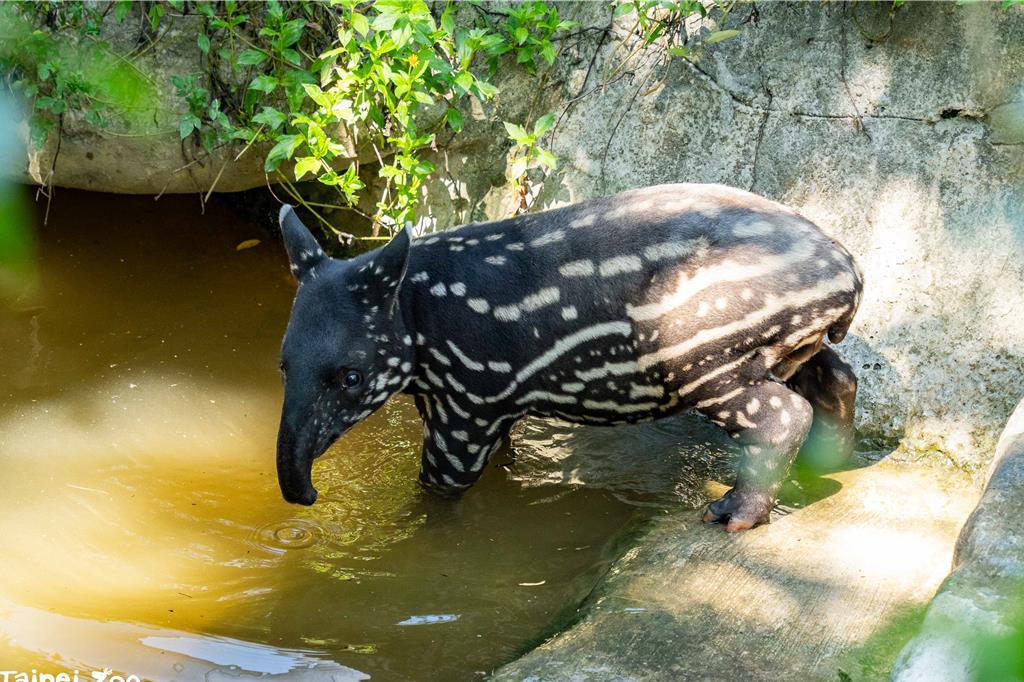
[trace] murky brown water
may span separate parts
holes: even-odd
[[[0,314],[0,466],[4,472],[0,508],[0,667],[10,670],[79,671],[84,682],[97,667],[156,680],[237,679],[261,673],[305,679],[471,680],[516,656],[562,622],[599,576],[608,546],[637,512],[622,495],[565,486],[527,485],[503,468],[492,468],[478,487],[456,502],[431,498],[416,485],[420,426],[410,403],[398,399],[342,440],[314,469],[321,500],[309,509],[281,501],[274,474],[274,447],[281,389],[276,369],[278,346],[294,290],[279,246],[214,203],[199,217],[196,198],[123,198],[64,191],[57,194],[48,227],[40,228],[42,289],[38,298]],[[238,252],[235,245],[253,237],[265,242]]]

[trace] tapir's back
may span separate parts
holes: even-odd
[[[590,421],[634,420],[695,405],[711,386],[745,373],[765,375],[801,347],[818,343],[827,332],[838,341],[857,307],[861,283],[851,256],[810,223],[782,205],[742,191],[714,185],[664,185],[498,222],[467,226],[413,243],[402,306],[418,336],[417,358],[424,376],[419,383],[454,393],[475,410],[507,414],[530,411]]]

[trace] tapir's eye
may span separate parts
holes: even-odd
[[[342,383],[345,388],[352,388],[358,386],[362,381],[362,375],[357,371],[353,370],[349,370],[342,376]]]

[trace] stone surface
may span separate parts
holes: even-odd
[[[64,115],[62,129],[52,131],[43,148],[34,149],[26,143],[26,153],[3,171],[18,180],[31,184],[130,194],[186,193],[210,191],[233,192],[267,185],[268,179],[262,166],[269,145],[246,146],[238,141],[223,145],[208,153],[200,145],[195,134],[182,141],[178,124],[187,107],[170,78],[198,73],[198,84],[211,89],[206,76],[212,67],[200,51],[196,39],[202,23],[198,15],[180,15],[172,11],[163,18],[158,39],[150,40],[148,22],[141,19],[146,7],[135,6],[124,22],[117,22],[111,13],[104,21],[101,37],[111,44],[111,55],[139,55],[131,60],[137,77],[133,87],[144,90],[137,107],[111,119],[105,127],[96,128],[74,111]],[[357,149],[351,139],[340,130],[333,134],[349,150],[349,156],[367,161],[373,156],[369,149]],[[28,127],[23,123],[18,127],[22,138],[27,141]],[[236,86],[240,93],[245,84]]]
[[[954,569],[929,607],[920,634],[903,649],[891,677],[898,682],[929,682],[934,679],[955,682],[996,678],[991,666],[1004,664],[994,659],[1006,645],[1019,652],[1024,636],[1024,404],[1023,400],[1012,415],[1000,439],[988,482],[982,498],[963,529],[957,542]],[[1020,675],[1022,660],[1006,662],[1015,675]]]
[[[773,524],[732,536],[716,525],[702,525],[692,510],[657,518],[634,546],[615,564],[581,609],[581,621],[494,674],[496,680],[566,681],[683,680],[884,680],[897,650],[911,634],[906,624],[931,596],[949,568],[955,535],[976,498],[963,474],[886,461],[874,465],[826,476],[803,485],[817,501],[774,519]]]
[[[134,61],[139,79],[135,85],[146,90],[141,109],[130,111],[125,119],[111,120],[106,128],[95,128],[73,111],[65,115],[62,129],[52,131],[43,149],[34,149],[28,144],[25,157],[4,171],[24,182],[108,192],[156,194],[206,191],[220,172],[217,188],[223,191],[247,189],[264,183],[262,156],[259,149],[251,149],[235,163],[234,158],[243,147],[232,145],[208,155],[190,138],[182,141],[179,134],[180,115],[188,109],[177,95],[170,76],[204,71],[203,62],[195,37],[199,29],[199,18],[195,16],[165,17],[166,33]],[[120,25],[110,15],[104,23],[103,38],[111,42],[111,50],[118,54],[133,54],[147,26],[133,14]],[[20,131],[27,141],[27,125],[21,124]]]

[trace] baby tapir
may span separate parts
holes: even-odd
[[[490,223],[474,224],[413,240],[406,229],[384,247],[344,262],[327,257],[289,205],[279,213],[284,241],[299,286],[282,348],[285,395],[277,452],[279,482],[285,500],[310,505],[318,495],[311,482],[312,462],[340,436],[398,392],[411,393],[425,425],[420,480],[429,488],[451,491],[471,487],[518,419],[530,413],[600,426],[637,422],[695,408],[729,433],[743,448],[735,487],[706,510],[705,521],[726,521],[728,531],[744,530],[767,520],[782,479],[813,425],[843,455],[851,450],[856,379],[849,366],[822,340],[841,341],[859,305],[863,280],[849,252],[791,209],[747,192],[716,185],[676,184],[629,191],[610,197]]]

